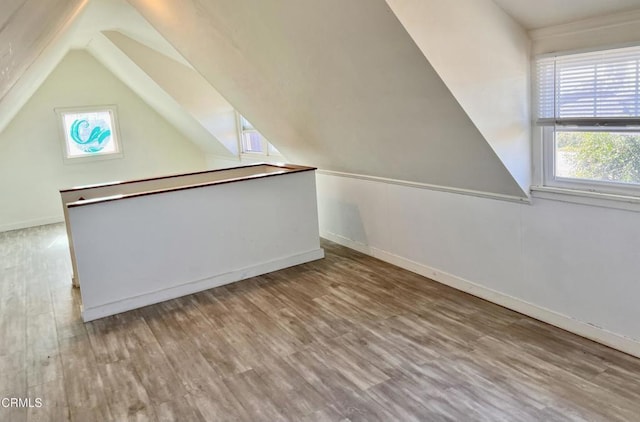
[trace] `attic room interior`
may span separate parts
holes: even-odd
[[[640,416],[640,259],[640,0],[265,0],[4,0],[0,6],[0,361],[0,421],[637,421]]]

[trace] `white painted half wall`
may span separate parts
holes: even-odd
[[[640,357],[640,307],[637,302],[640,292],[638,277],[640,270],[640,213],[560,202],[536,198],[529,205],[326,174],[319,174],[317,182],[321,236],[359,250],[428,277]]]
[[[90,55],[80,50],[70,52],[0,135],[0,231],[8,230],[60,221],[63,217],[58,189],[117,180],[123,180],[206,169],[205,154],[176,130]],[[55,107],[70,107],[103,104],[117,104],[121,138],[125,158],[70,164],[64,164]]]

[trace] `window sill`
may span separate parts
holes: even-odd
[[[571,189],[543,186],[530,186],[532,197],[563,202],[616,209],[640,212],[640,197],[586,191]]]

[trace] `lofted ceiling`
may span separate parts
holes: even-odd
[[[209,126],[204,125],[181,104],[179,100],[171,96],[156,81],[137,65],[117,46],[109,40],[103,31],[117,30],[143,43],[147,49],[162,57],[169,66],[159,65],[158,72],[169,72],[174,65],[186,72],[195,73],[188,63],[141,15],[124,0],[90,0],[74,3],[70,0],[65,1],[70,4],[80,4],[72,12],[54,13],[46,7],[42,8],[42,2],[26,0],[11,0],[15,3],[2,3],[0,7],[0,17],[16,9],[0,29],[0,40],[11,38],[7,43],[14,52],[13,62],[22,64],[22,70],[18,72],[18,65],[12,65],[21,76],[10,88],[0,102],[0,130],[1,132],[70,50],[85,49],[89,52],[177,129],[206,153],[222,157],[233,157],[238,147],[229,148],[210,131],[216,116],[208,115]],[[228,110],[233,108],[209,85],[207,90],[202,90],[202,94],[217,98]],[[46,4],[61,7],[63,0],[56,0]],[[26,35],[15,35],[21,27]],[[37,44],[33,40],[41,40]]]
[[[52,0],[44,2],[36,0],[3,0],[0,6],[0,101],[4,98],[29,67],[49,44],[70,24],[86,4],[86,0]]]
[[[477,117],[490,109],[481,101],[464,98],[470,87],[465,77],[443,79],[434,63],[447,67],[444,59],[463,54],[460,45],[451,56],[439,47],[450,47],[445,26],[435,40],[419,39],[421,22],[411,18],[415,9],[428,18],[443,13],[473,22],[467,10],[486,9],[487,16],[501,15],[526,36],[514,20],[528,30],[640,7],[640,0],[492,0],[426,0],[285,0],[256,2],[252,0],[75,0],[5,0],[0,5],[0,127],[1,131],[70,49],[86,49],[179,130],[211,154],[233,156],[232,143],[215,134],[230,129],[219,125],[202,109],[208,104],[227,114],[237,108],[290,159],[326,169],[525,198],[524,186],[487,133],[502,131],[504,143],[528,133],[479,123]],[[477,29],[482,36],[493,23],[480,19]],[[490,10],[497,4],[501,9],[497,14]],[[528,120],[527,112],[518,113]]]
[[[384,0],[286,0],[275,2],[256,2],[252,0],[184,0],[179,3],[169,0],[129,0],[176,49],[289,159],[329,170],[498,194],[513,197],[526,197],[525,193],[472,121]]]
[[[492,0],[527,30],[537,29],[615,13],[637,9],[640,9],[640,0]]]
[[[5,102],[6,96],[23,77],[28,68],[36,61],[43,51],[63,34],[67,31],[88,0],[53,0],[45,2],[34,0],[3,0],[0,6],[0,101]],[[0,113],[7,114],[1,108]]]

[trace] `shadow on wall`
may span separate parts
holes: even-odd
[[[340,226],[336,227],[337,233],[351,240],[364,245],[368,245],[369,243],[365,229],[363,224],[359,207],[352,203],[332,200],[331,199],[325,208],[334,210],[342,218],[338,219]]]

